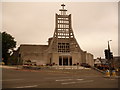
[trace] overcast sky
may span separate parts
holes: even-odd
[[[83,50],[93,54],[95,58],[98,57],[104,57],[104,51],[107,47],[107,41],[111,39],[110,45],[114,55],[117,56],[118,54],[118,3],[116,2],[65,2],[63,3],[67,6],[65,7],[68,11],[67,14],[72,14],[72,26],[75,37],[81,48]],[[55,13],[59,13],[59,8],[60,10],[62,2],[5,2],[2,4],[3,16],[3,31],[5,31],[15,37],[15,39],[17,42],[17,47],[21,44],[43,44],[41,45],[47,44],[48,38],[53,36],[53,35],[55,28]]]

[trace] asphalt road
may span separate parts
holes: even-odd
[[[114,78],[105,78],[103,74],[94,70],[46,70],[48,69],[42,70],[24,70],[6,69],[4,68],[2,71],[2,88],[118,88],[118,79]]]

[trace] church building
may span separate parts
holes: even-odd
[[[55,30],[53,36],[53,37],[48,39],[48,45],[35,45],[25,44],[21,44],[19,48],[19,59],[22,64],[23,64],[28,61],[28,60],[32,62],[36,62],[37,65],[42,65],[51,64],[61,66],[65,66],[80,65],[82,63],[86,63],[92,66],[94,65],[93,55],[91,53],[87,53],[87,52],[82,50],[77,42],[77,41],[73,32],[72,26],[71,23],[71,14],[67,14],[67,10],[65,9],[65,5],[63,4],[61,5],[62,9],[59,9],[60,13],[61,14],[56,14],[55,19],[56,20],[55,25]]]

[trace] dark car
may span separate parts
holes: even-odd
[[[88,64],[86,63],[85,63],[81,63],[81,66],[88,68],[92,67]]]

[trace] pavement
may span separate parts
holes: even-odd
[[[0,65],[0,68],[12,69],[18,68],[15,66],[10,66]]]
[[[20,69],[4,67],[3,69],[2,67],[2,88],[118,88],[118,78],[108,78],[104,77],[105,75],[99,72],[92,69],[88,69],[74,70],[69,70],[51,69],[46,69],[34,70]]]

